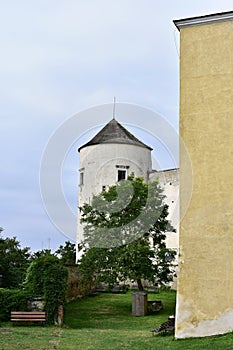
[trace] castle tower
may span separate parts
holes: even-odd
[[[118,181],[126,179],[129,174],[134,173],[136,177],[143,177],[147,181],[152,170],[151,152],[152,148],[140,141],[113,118],[98,134],[87,143],[79,148],[80,158],[79,181],[78,206],[80,207],[85,203],[91,203],[92,196],[98,194],[109,186],[113,185]],[[78,228],[77,243],[80,243],[83,239],[83,228],[78,217]]]
[[[174,21],[180,32],[180,135],[184,142],[191,158],[193,178],[193,189],[190,204],[180,225],[180,255],[176,315],[176,338],[197,337],[214,335],[233,331],[233,202],[232,198],[233,188],[232,176],[233,172],[232,152],[233,124],[233,12],[222,13]],[[180,202],[181,212],[184,212],[184,199],[189,188],[189,182],[187,170],[187,164],[183,150],[181,148],[180,161]]]

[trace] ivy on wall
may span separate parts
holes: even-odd
[[[43,289],[44,293],[45,305],[45,309],[47,312],[47,320],[49,324],[58,324],[58,311],[60,306],[64,304],[65,300],[66,289],[66,285],[68,276],[68,270],[62,265],[57,264],[49,267],[45,275]]]
[[[63,305],[65,301],[66,287],[67,286],[68,272],[67,268],[63,266],[57,257],[47,252],[47,254],[42,255],[35,259],[30,265],[27,272],[25,283],[26,290],[34,297],[43,297],[44,301],[44,309],[47,313],[47,323],[52,324],[57,323],[59,306]]]

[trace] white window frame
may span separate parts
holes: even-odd
[[[84,184],[84,170],[80,170],[79,179],[79,186],[83,186]]]
[[[116,181],[118,182],[126,180],[128,176],[128,172],[129,166],[125,165],[116,165],[117,170],[116,177]],[[125,178],[120,180],[119,179],[119,171],[125,172]]]

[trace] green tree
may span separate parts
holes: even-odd
[[[66,245],[60,245],[58,249],[57,249],[55,253],[60,259],[63,264],[67,265],[71,264],[75,264],[76,260],[76,251],[75,244],[71,243],[70,241],[66,241],[65,244]]]
[[[85,252],[80,261],[79,267],[84,279],[96,282],[102,281],[107,283],[111,286],[122,281],[128,280],[137,282],[139,290],[143,290],[142,279],[147,280],[153,283],[163,284],[171,281],[174,275],[173,264],[175,256],[175,252],[168,249],[165,242],[166,232],[174,230],[167,218],[168,214],[168,207],[164,202],[165,197],[162,189],[159,185],[157,180],[146,184],[142,178],[134,178],[133,173],[126,181],[122,181],[111,187],[93,198],[91,205],[85,204],[80,209],[84,226],[84,242]]]
[[[31,261],[37,259],[42,256],[54,255],[51,253],[51,249],[41,249],[43,250],[39,250],[35,252],[33,252],[30,258]]]
[[[17,241],[16,237],[10,238],[0,238],[0,269],[1,283],[1,287],[8,288],[19,288],[25,277],[26,271],[29,263],[30,253],[30,247],[21,248],[19,241]],[[0,232],[1,233],[3,229],[1,229]]]
[[[43,296],[44,292],[44,281],[50,267],[59,265],[60,263],[59,259],[53,254],[52,254],[50,250],[43,250],[37,252],[33,254],[33,257],[29,266],[27,270],[27,272],[25,280],[24,285],[29,293],[35,297],[42,296]]]

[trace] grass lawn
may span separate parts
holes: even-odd
[[[100,294],[94,297],[90,297],[69,303],[66,307],[65,318],[65,324],[62,328],[50,327],[31,326],[27,327],[23,326],[12,326],[8,324],[2,325],[6,330],[0,328],[0,350],[50,350],[54,349],[61,350],[114,350],[123,349],[150,350],[154,349],[161,350],[178,349],[189,350],[196,349],[223,350],[233,349],[233,334],[214,337],[196,339],[180,340],[173,340],[173,335],[163,336],[152,336],[150,330],[167,320],[168,315],[174,314],[175,300],[175,292],[162,292],[158,294],[149,293],[149,300],[162,300],[165,308],[157,314],[141,317],[132,317],[131,312],[132,292],[126,294]]]

